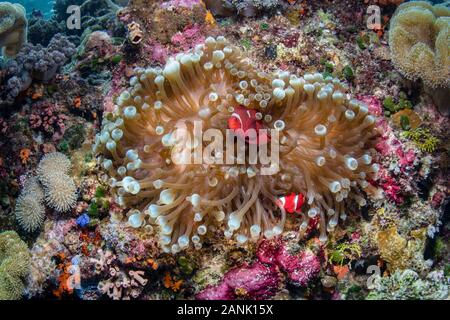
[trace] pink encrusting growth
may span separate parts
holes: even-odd
[[[311,251],[306,249],[296,254],[292,254],[288,251],[287,244],[279,240],[263,240],[256,253],[257,259],[253,264],[234,268],[226,273],[221,281],[216,286],[209,286],[197,295],[196,298],[202,300],[234,300],[240,298],[252,299],[256,300],[267,299],[274,296],[278,291],[284,274],[290,283],[303,287],[308,286],[312,280],[318,276],[321,266],[319,258]]]
[[[234,300],[240,297],[243,298],[258,300],[267,299],[275,295],[278,290],[278,287],[280,283],[280,275],[275,265],[265,265],[260,262],[256,262],[251,265],[252,266],[244,265],[238,268],[235,268],[226,273],[222,281],[217,286],[210,286],[196,296],[197,299],[202,300]]]
[[[31,128],[41,130],[46,133],[54,135],[55,139],[59,138],[63,135],[66,128],[65,123],[69,117],[63,113],[61,106],[45,102],[38,102],[33,106],[33,110],[30,116],[29,120]]]
[[[171,41],[180,51],[186,51],[193,48],[197,45],[204,43],[205,39],[201,32],[201,27],[197,24],[193,24],[195,25],[188,26],[181,32],[176,33],[172,36]]]

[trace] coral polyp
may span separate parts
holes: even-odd
[[[163,69],[138,69],[130,82],[131,88],[121,93],[114,111],[105,117],[101,133],[97,136],[95,150],[102,153],[102,166],[111,175],[110,184],[117,189],[117,201],[125,207],[136,209],[129,214],[129,223],[136,228],[150,223],[158,225],[160,243],[166,251],[177,252],[193,243],[195,248],[201,248],[202,239],[215,225],[223,223],[225,238],[233,238],[240,244],[262,237],[271,238],[282,233],[287,214],[278,198],[293,192],[307,196],[307,205],[301,216],[300,232],[305,232],[311,219],[320,218],[320,239],[326,242],[328,232],[335,228],[340,218],[345,219],[347,212],[346,202],[353,199],[361,206],[366,205],[362,190],[369,186],[367,181],[377,169],[372,160],[375,119],[361,102],[348,99],[345,93],[347,86],[334,78],[325,78],[320,74],[310,74],[300,77],[284,72],[269,74],[257,71],[245,56],[222,37],[215,38],[209,37],[206,43],[169,61]],[[278,150],[280,154],[268,163],[252,161],[248,127],[241,128],[245,138],[228,129],[231,117],[237,117],[240,122],[245,124],[247,115],[254,128],[273,129],[265,140],[270,143],[271,158]],[[195,134],[199,124],[206,136],[210,128],[218,131],[227,143],[227,149],[215,149],[217,141],[207,144],[208,138],[184,139]],[[255,140],[261,154],[263,135],[258,131]],[[195,158],[190,162],[182,161],[191,155]],[[209,159],[204,158],[209,151],[213,156]]]

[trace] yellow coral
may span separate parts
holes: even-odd
[[[402,270],[404,269],[411,268],[415,270],[423,271],[427,269],[428,267],[423,257],[423,253],[425,248],[426,232],[426,228],[417,229],[410,232],[411,239],[407,240],[399,234],[396,225],[383,230],[379,230],[376,237],[381,257],[384,260],[388,263],[388,270],[392,272],[398,269]]]
[[[26,10],[22,5],[5,2],[0,2],[0,48],[3,48],[3,55],[8,57],[15,56],[19,51],[22,46],[27,40],[27,27]]]
[[[422,79],[424,83],[432,87],[450,87],[450,11],[444,4],[432,6],[431,4],[425,1],[412,1],[400,5],[391,21],[389,37],[389,44],[391,51],[392,60],[397,69],[408,78],[412,80]]]
[[[407,245],[407,241],[402,237],[398,234],[396,225],[383,230],[380,230],[377,235],[378,246],[380,251],[381,257],[383,259],[388,263],[390,268],[394,270],[399,268],[402,269],[405,267],[405,249]]]

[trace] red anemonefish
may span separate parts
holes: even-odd
[[[304,201],[304,196],[301,194],[290,193],[292,194],[286,195],[288,196],[281,197],[277,200],[279,201],[278,205],[286,210],[286,212],[291,213],[300,213],[301,211],[301,206],[303,205]]]
[[[234,107],[234,111],[231,116],[228,120],[228,128],[234,132],[248,143],[251,144],[261,144],[266,143],[271,140],[267,133],[261,133],[260,130],[264,129],[262,121],[257,119],[257,111],[252,109],[248,109],[242,106]],[[256,132],[256,136],[250,136],[249,130],[253,128]]]

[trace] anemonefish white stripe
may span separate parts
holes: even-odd
[[[238,119],[238,120],[240,123],[241,128],[243,128],[243,122],[239,114],[235,113],[233,113],[232,116],[233,117],[237,119]]]

